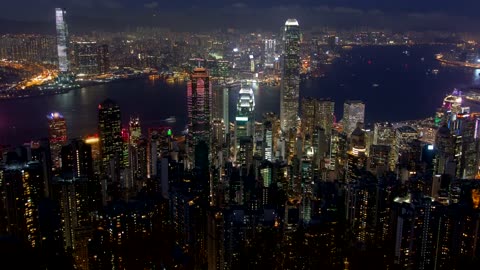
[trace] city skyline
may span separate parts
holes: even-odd
[[[156,1],[140,1],[121,0],[117,1],[97,1],[89,2],[65,1],[59,5],[68,9],[73,24],[78,32],[94,28],[94,24],[101,25],[105,29],[121,30],[129,25],[136,26],[151,26],[170,27],[180,29],[213,29],[219,25],[208,17],[199,23],[195,14],[217,14],[216,20],[223,20],[226,27],[236,27],[252,29],[261,24],[266,29],[273,30],[284,18],[297,17],[306,29],[321,25],[340,28],[369,27],[380,26],[394,29],[413,30],[456,30],[448,21],[455,20],[457,25],[461,25],[465,31],[478,32],[471,26],[478,22],[474,9],[479,8],[478,3],[465,0],[461,3],[440,2],[429,0],[413,5],[404,1],[391,1],[384,3],[369,0],[359,1],[344,1],[338,4],[327,0],[322,1],[278,2],[273,3],[245,1],[212,3],[200,6],[193,2],[187,1],[179,3],[163,3]],[[52,18],[46,14],[54,8],[58,7],[59,3],[49,2],[40,4],[34,1],[28,4],[21,2],[8,2],[3,5],[5,12],[0,17],[9,25],[11,30],[21,25],[48,31],[46,24]],[[256,19],[249,22],[241,20],[242,16],[248,16]],[[181,19],[175,23],[171,23],[175,17]],[[37,26],[27,23],[30,21],[37,22]],[[190,20],[198,21],[196,25],[192,25]],[[397,22],[401,19],[409,19],[401,23]],[[259,18],[258,14],[265,15]],[[313,9],[317,15],[312,14]],[[191,12],[190,16],[184,15]],[[336,18],[342,17],[341,21]]]
[[[3,263],[22,269],[98,269],[337,269],[477,269],[480,264],[480,79],[480,41],[437,32],[343,31],[308,31],[293,13],[277,26],[277,31],[248,33],[231,29],[215,32],[178,32],[157,28],[137,28],[128,32],[69,35],[71,17],[63,9],[55,8],[57,35],[0,35],[0,137],[0,176],[0,246],[5,248]],[[129,0],[102,2],[111,10],[130,4]],[[249,2],[230,6],[240,10],[254,5]],[[160,4],[151,1],[143,7],[156,10]],[[366,0],[361,7],[346,1],[353,8],[371,8]],[[311,7],[314,3],[306,0],[300,4]],[[257,8],[275,7],[271,3]]]

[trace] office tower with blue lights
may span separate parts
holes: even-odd
[[[56,8],[55,11],[56,24],[57,38],[57,42],[58,64],[60,73],[65,73],[69,72],[68,46],[69,41],[68,36],[68,29],[66,21],[66,15],[67,13],[65,9],[60,8]]]
[[[59,112],[54,112],[47,115],[48,124],[49,128],[49,137],[50,147],[53,165],[54,169],[59,169],[61,166],[61,150],[63,145],[67,143],[67,128],[65,119]]]
[[[187,124],[188,128],[187,143],[187,154],[188,158],[187,167],[192,167],[195,162],[195,156],[194,152],[196,147],[200,141],[203,141],[210,145],[210,131],[211,133],[210,124],[211,120],[212,88],[209,75],[205,68],[195,68],[187,84],[187,111],[188,117]]]
[[[300,27],[298,21],[295,19],[288,19],[285,24],[284,31],[284,48],[282,62],[282,75],[280,109],[281,129],[285,132],[288,130],[297,126],[297,121],[299,105],[299,93],[300,71]]]

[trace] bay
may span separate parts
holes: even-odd
[[[332,98],[336,104],[335,113],[337,120],[341,119],[343,111],[343,102],[348,99],[360,99],[366,103],[366,122],[411,120],[433,116],[437,107],[441,105],[444,96],[455,88],[462,88],[480,84],[479,70],[443,66],[434,59],[435,54],[447,49],[446,46],[386,46],[382,47],[355,47],[351,50],[343,51],[342,56],[331,65],[325,66],[325,77],[303,80],[300,86],[300,97]],[[162,81],[152,81],[145,79],[138,79],[91,86],[71,91],[65,94],[50,96],[43,96],[25,99],[0,101],[0,144],[17,144],[34,139],[48,136],[48,129],[46,115],[57,110],[66,118],[69,138],[78,137],[96,133],[98,104],[108,97],[117,102],[122,110],[122,121],[126,128],[130,115],[139,115],[143,128],[171,125],[177,134],[185,128],[186,120],[186,87],[185,83],[167,84]],[[280,88],[259,86],[254,88],[256,103],[256,117],[258,121],[265,112],[279,112]],[[238,89],[231,89],[230,100],[230,118],[234,117]],[[169,124],[163,120],[174,115],[178,121],[174,124]],[[437,76],[431,71],[438,69]],[[472,105],[478,112],[478,105]]]

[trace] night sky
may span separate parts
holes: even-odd
[[[367,26],[384,26],[388,28],[410,28],[414,30],[424,30],[429,29],[438,30],[475,31],[480,21],[477,14],[480,9],[480,1],[470,0],[316,0],[299,0],[295,1],[275,0],[186,0],[180,1],[149,0],[2,0],[0,18],[9,20],[46,22],[52,20],[54,7],[66,7],[78,29],[91,27],[95,25],[100,28],[119,27],[138,25],[153,25],[183,28],[214,28],[218,26],[231,27],[259,28],[266,29],[277,27],[288,17],[297,17],[302,25],[306,27],[312,27],[320,25],[340,27]]]

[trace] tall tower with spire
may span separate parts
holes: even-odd
[[[297,125],[297,118],[299,106],[299,93],[300,71],[300,29],[298,21],[295,19],[288,19],[285,24],[283,36],[284,46],[282,61],[282,71],[281,94],[280,115],[281,125],[281,129],[285,131]]]

